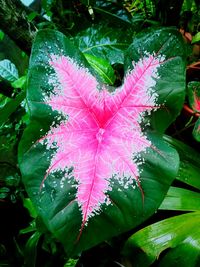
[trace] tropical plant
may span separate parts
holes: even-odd
[[[0,265],[5,266],[117,266],[173,266],[178,263],[182,266],[198,266],[199,262],[199,173],[199,154],[192,146],[198,147],[198,119],[193,134],[197,141],[192,136],[195,114],[199,114],[198,99],[198,79],[193,79],[193,68],[188,69],[186,78],[186,64],[193,67],[198,61],[198,53],[190,48],[198,47],[198,23],[197,0],[190,5],[187,1],[107,1],[43,1],[38,6],[35,0],[30,9],[25,7],[18,1],[9,0],[7,5],[0,5],[0,16],[5,23],[0,33],[1,45],[13,47],[14,52],[5,50],[0,62],[0,111],[1,151],[0,208],[4,213],[2,232],[0,242]],[[185,121],[183,109],[188,101],[192,110],[192,118]],[[31,51],[28,67],[28,57],[12,44],[4,33],[8,34],[28,55]],[[170,20],[170,6],[173,5],[174,21]],[[15,35],[13,29],[17,25],[21,34]],[[186,15],[187,11],[195,17],[189,20]],[[16,25],[11,25],[10,17],[16,20]],[[8,232],[6,242],[4,229],[6,225]],[[19,10],[23,10],[25,16],[20,16]],[[175,28],[168,25],[180,26],[182,30]],[[166,9],[159,8],[164,2]],[[23,214],[20,219],[14,214]],[[181,140],[186,141],[190,146],[184,144]],[[19,222],[15,226],[16,217]]]

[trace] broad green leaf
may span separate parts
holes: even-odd
[[[200,251],[200,230],[199,226],[200,220],[200,212],[193,212],[181,215],[160,221],[154,224],[148,226],[140,230],[131,236],[125,244],[125,246],[123,250],[123,254],[130,258],[132,263],[137,263],[137,266],[150,266],[159,256],[163,251],[169,248],[174,248],[181,245],[189,245],[195,247]]]
[[[160,132],[164,132],[168,126],[172,123],[180,112],[182,108],[185,97],[185,63],[182,58],[185,58],[185,49],[182,38],[181,34],[175,29],[171,28],[156,28],[152,31],[147,30],[140,33],[135,37],[132,44],[127,51],[127,55],[125,63],[125,69],[129,69],[131,65],[133,60],[137,62],[140,57],[142,51],[146,51],[146,53],[154,53],[158,55],[166,57],[166,59],[163,63],[162,67],[159,73],[163,78],[159,80],[156,84],[156,91],[159,92],[159,103],[161,104],[161,108],[153,114],[152,119],[152,126]]]
[[[119,30],[119,28],[112,28],[105,25],[95,25],[81,32],[74,37],[73,40],[76,46],[84,53],[90,54],[99,58],[105,59],[110,62],[110,64],[120,63],[123,64],[124,62],[124,56],[123,51],[125,51],[131,43],[132,39],[130,30]]]
[[[197,120],[193,129],[193,133],[192,131],[193,137],[194,137],[196,141],[200,142],[200,118],[197,119],[199,120]]]
[[[19,162],[25,185],[28,193],[48,229],[62,242],[68,254],[74,255],[112,237],[129,230],[138,225],[154,213],[158,208],[169,188],[178,170],[179,164],[179,159],[175,150],[163,140],[162,136],[149,128],[143,130],[151,144],[146,153],[140,154],[145,163],[141,165],[140,174],[140,184],[141,188],[134,183],[125,187],[120,184],[121,178],[112,182],[112,191],[108,191],[107,195],[111,201],[111,205],[102,205],[102,209],[97,216],[91,217],[80,233],[83,217],[77,199],[77,187],[74,183],[74,176],[70,177],[73,170],[69,169],[66,173],[56,172],[45,179],[47,171],[50,166],[53,150],[48,150],[44,144],[37,140],[47,134],[52,124],[56,119],[58,115],[57,111],[52,111],[51,106],[44,103],[44,94],[54,90],[49,84],[49,79],[53,73],[49,63],[49,55],[62,55],[76,62],[79,66],[87,68],[89,72],[94,73],[84,56],[80,52],[63,34],[50,30],[38,31],[32,50],[30,62],[27,96],[32,121],[25,131],[19,149]],[[169,29],[158,30],[152,39],[155,30],[149,30],[147,36],[151,41],[157,43],[156,51],[160,46],[163,50],[163,41],[167,46],[159,57],[160,61],[166,56],[160,67],[159,72],[155,74],[154,79],[158,78],[166,82],[166,68],[170,66],[172,73],[177,70],[176,60],[173,49],[174,41],[177,46],[181,46],[181,42],[177,37],[176,31]],[[159,86],[156,90],[159,96],[161,90],[163,102],[170,97],[171,88],[164,87],[163,92],[158,79]],[[140,57],[146,59],[147,53],[154,53],[148,46],[148,38],[140,50]],[[182,61],[180,55],[178,58],[180,79],[174,84],[181,87],[184,74]],[[140,37],[138,37],[133,41],[132,50],[137,51]],[[88,82],[84,88],[83,99],[88,92],[90,86]],[[131,58],[136,63],[144,63],[137,56]],[[113,156],[109,155],[104,162],[116,159],[115,152]],[[66,137],[66,143],[75,145],[76,141],[80,139],[81,135],[70,143]],[[154,83],[153,77],[148,76],[148,82]],[[81,118],[76,114],[83,124],[88,118]],[[124,130],[119,120],[119,128],[122,134]],[[115,94],[110,94],[103,103],[109,103],[109,97]],[[83,78],[89,79],[86,71]],[[167,108],[171,111],[173,107],[168,104]],[[96,160],[94,168],[99,168]],[[88,162],[83,158],[81,164]],[[125,79],[131,75],[129,71]],[[60,121],[64,119],[61,113]],[[69,179],[63,179],[65,174]],[[144,41],[143,34],[140,41]],[[181,94],[177,90],[178,98]],[[75,101],[78,97],[71,97]],[[127,117],[123,122],[125,126]],[[89,171],[92,166],[87,166]],[[100,135],[95,135],[97,139]],[[91,184],[91,179],[87,184]],[[132,154],[130,160],[132,161]]]
[[[189,190],[176,187],[170,187],[168,192],[163,201],[159,209],[164,210],[171,210],[190,211],[200,211],[200,193],[199,193]]]
[[[104,59],[96,57],[92,55],[84,53],[84,55],[89,63],[94,69],[95,71],[100,77],[102,81],[103,82],[107,84],[112,85],[114,84],[116,78],[114,72],[113,68],[112,67],[108,61]]]
[[[180,158],[180,165],[178,173],[176,177],[176,179],[181,181],[198,189],[200,189],[200,153],[199,153],[194,149],[180,141],[173,138],[165,135],[164,139],[178,151]]]
[[[5,59],[0,61],[0,78],[4,79],[10,82],[13,82],[18,79],[18,71],[16,67],[10,60]]]

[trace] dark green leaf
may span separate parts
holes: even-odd
[[[156,135],[155,131],[148,131],[148,138],[152,144],[148,151],[142,155],[145,162],[142,166],[140,178],[141,190],[137,187],[133,190],[134,185],[125,190],[117,181],[112,184],[112,191],[107,192],[113,204],[106,208],[102,207],[102,212],[98,215],[93,217],[83,231],[80,239],[76,240],[79,234],[81,223],[81,214],[76,199],[76,188],[66,181],[66,185],[62,186],[60,181],[64,175],[58,174],[55,178],[46,179],[44,189],[41,190],[41,183],[49,166],[51,153],[46,151],[46,147],[36,142],[40,137],[45,135],[54,120],[55,114],[48,105],[42,104],[43,96],[43,92],[49,92],[49,87],[48,83],[49,75],[49,55],[51,54],[68,56],[81,65],[91,69],[88,63],[82,54],[70,43],[69,39],[58,32],[49,30],[39,31],[33,45],[30,63],[27,100],[28,99],[31,116],[31,123],[25,131],[19,149],[19,160],[24,182],[30,197],[33,202],[38,208],[38,212],[48,229],[63,243],[66,250],[71,255],[76,254],[114,236],[131,229],[138,225],[150,216],[156,211],[163,199],[178,170],[179,164],[179,159],[175,150],[163,140],[160,134]],[[183,99],[184,93],[184,68],[181,56],[174,56],[181,47],[182,43],[177,32],[171,29],[157,30],[153,30],[139,36],[135,39],[129,51],[131,54],[131,61],[137,62],[141,56],[145,56],[147,52],[151,53],[159,51],[167,57],[160,69],[159,75],[162,82],[158,82],[158,89],[156,86],[156,92],[160,95],[159,104],[167,102],[165,109],[169,109],[167,113],[171,112],[174,118],[177,112],[180,107],[172,107],[172,102],[179,98]],[[177,71],[179,79],[175,79],[174,85],[177,90],[171,92],[172,88],[167,85],[169,72],[166,71],[169,66],[172,73]],[[166,113],[161,113],[165,115],[163,119],[159,117],[162,122],[162,129],[170,122],[166,118]],[[142,192],[144,193],[144,202],[142,196]],[[174,41],[177,47],[173,47]],[[122,51],[117,51],[121,55]]]
[[[166,210],[171,210],[190,211],[200,211],[200,193],[195,192],[190,190],[174,187],[170,187],[169,191],[168,191],[166,196],[161,205],[159,208],[159,209]]]
[[[98,74],[102,81],[103,82],[110,85],[113,85],[115,81],[116,77],[114,73],[114,71],[112,67],[108,61],[104,59],[96,57],[92,55],[84,53],[84,55],[89,63],[94,69],[97,74]]]
[[[200,142],[200,118],[197,119],[199,120],[197,120],[193,129],[193,133],[192,131],[193,137],[194,137],[196,141]]]
[[[32,218],[36,218],[37,216],[37,212],[31,200],[29,199],[31,198],[24,198],[23,200],[23,204],[26,209],[27,207],[27,211],[28,210],[30,215]]]
[[[200,212],[194,212],[186,214],[177,216],[164,220],[148,226],[140,230],[131,236],[126,243],[123,252],[126,256],[130,258],[133,263],[137,263],[137,266],[148,266],[156,260],[159,256],[161,252],[169,248],[173,248],[178,246],[182,244],[189,245],[196,247],[200,252],[200,230],[199,226],[200,220]],[[142,265],[145,261],[147,265]]]
[[[122,2],[120,1],[106,1],[98,0],[97,2],[96,0],[96,5],[93,7],[95,11],[96,12],[100,14],[102,18],[100,19],[104,20],[108,20],[108,22],[114,24],[112,25],[116,25],[117,23],[118,27],[119,27],[123,25],[127,27],[131,27],[131,16],[124,7]]]
[[[106,60],[110,62],[110,64],[120,63],[123,64],[124,62],[124,56],[123,52],[127,49],[132,39],[130,33],[126,30],[120,30],[117,28],[111,28],[105,25],[101,26],[100,24],[95,26],[91,27],[86,30],[81,32],[75,37],[73,39],[74,42],[83,53],[91,54],[92,55]]]
[[[25,97],[25,93],[23,92],[19,94],[18,94],[16,98],[14,99],[9,99],[6,104],[2,107],[0,107],[1,116],[0,117],[0,125],[5,122],[6,122],[9,117],[12,113],[16,111],[16,110],[24,99]]]
[[[199,243],[199,238],[198,234],[196,238],[194,238],[194,233],[190,241],[191,242],[181,244],[176,247],[171,249],[164,257],[161,261],[159,265],[159,267],[175,267],[179,266],[184,267],[195,267],[200,266],[200,248],[198,247],[196,247],[196,243]]]
[[[199,32],[194,35],[196,36],[193,36],[191,44],[192,42],[192,44],[199,43],[200,41],[200,32]]]
[[[18,71],[15,65],[9,60],[5,59],[5,60],[0,61],[0,78],[4,79],[10,82],[13,82],[18,79]]]
[[[195,150],[189,146],[180,141],[173,138],[165,135],[164,138],[167,142],[173,146],[178,152],[180,157],[180,165],[178,173],[176,177],[176,179],[181,181],[198,189],[200,189],[200,181],[199,177],[200,171],[200,153],[199,153]]]
[[[159,92],[159,102],[162,106],[158,111],[153,114],[152,119],[152,126],[160,132],[163,133],[166,129],[175,119],[180,112],[182,108],[185,97],[185,63],[183,59],[185,59],[185,46],[183,42],[181,34],[175,29],[171,28],[152,28],[142,32],[137,35],[134,39],[132,45],[128,48],[126,60],[125,64],[126,70],[130,68],[134,60],[136,63],[141,56],[141,51],[145,51],[150,54],[154,53],[158,56],[159,55],[164,56],[166,60],[163,64],[158,74],[164,78],[158,80],[156,84],[156,91]]]
[[[196,112],[200,112],[200,82],[198,81],[191,81],[193,82],[189,82],[188,85],[187,91],[188,91],[189,104],[192,109]]]
[[[38,243],[40,238],[42,234],[40,232],[36,231],[28,240],[28,242],[26,244],[24,252],[24,256],[25,266],[34,267],[36,267],[37,248]]]

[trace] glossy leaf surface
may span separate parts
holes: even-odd
[[[80,32],[77,36],[73,38],[75,45],[84,53],[90,54],[97,57],[104,59],[110,62],[110,64],[114,64],[119,63],[124,64],[124,52],[129,46],[132,40],[132,36],[129,32],[119,31],[119,28],[112,28],[105,25],[101,26],[97,25]]]
[[[200,231],[199,227],[200,219],[200,212],[193,212],[187,214],[176,216],[156,223],[148,226],[144,228],[137,232],[128,239],[124,248],[124,254],[129,257],[133,263],[137,262],[137,266],[150,266],[159,256],[165,249],[178,247],[184,253],[184,246],[190,246],[197,250],[199,254],[200,248]],[[187,255],[193,256],[189,254]],[[180,250],[179,253],[180,256]]]
[[[199,177],[200,169],[200,153],[191,147],[180,141],[173,138],[169,136],[165,135],[164,139],[178,151],[180,159],[180,164],[178,172],[176,179],[184,183],[200,190],[200,181]]]
[[[178,111],[173,109],[172,100],[175,96],[166,82],[162,82],[162,91],[159,85],[160,80],[166,80],[166,70],[170,68],[179,72],[179,77],[174,85],[180,88],[184,83],[184,64],[180,55],[174,56],[171,45],[175,41],[181,47],[182,43],[177,32],[166,28],[163,32],[158,30],[154,41],[158,42],[157,49],[144,45],[142,50],[138,48],[138,42],[143,36],[136,38],[133,45],[140,55],[132,58],[132,62],[125,76],[123,85],[112,93],[94,77],[93,72],[82,54],[61,33],[49,30],[39,31],[33,47],[29,73],[28,98],[32,121],[30,125],[26,130],[21,143],[19,156],[21,169],[26,187],[30,197],[38,208],[39,213],[47,226],[54,235],[62,241],[68,253],[75,254],[134,227],[146,219],[158,208],[166,193],[178,169],[179,160],[176,151],[164,142],[160,134],[156,134],[148,125],[151,121],[150,113],[157,113],[166,96],[166,108],[174,117]],[[158,48],[163,42],[168,44],[162,54]],[[184,87],[180,90],[184,94]],[[168,121],[161,124],[168,125]],[[177,70],[177,61],[179,65]]]

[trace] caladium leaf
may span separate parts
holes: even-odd
[[[169,51],[166,55],[145,47],[141,54],[141,58],[132,62],[125,76],[123,85],[111,92],[94,77],[93,73],[83,55],[59,32],[48,30],[38,32],[32,51],[29,74],[28,98],[32,121],[26,130],[21,142],[19,155],[20,165],[26,187],[30,197],[38,208],[39,213],[47,226],[64,245],[68,253],[75,254],[113,236],[123,232],[137,225],[150,216],[159,206],[177,172],[179,160],[176,151],[163,141],[162,137],[151,130],[150,124],[151,112],[156,113],[161,107],[159,90],[156,89],[158,80],[164,77],[165,69],[170,66],[176,70],[177,65],[171,63],[179,61],[178,69],[182,71],[182,79],[177,80],[178,86],[182,85],[184,78],[184,65],[179,55],[172,58]],[[165,29],[166,34],[171,33],[170,40],[182,46],[176,31]],[[170,87],[164,83],[164,91],[170,100]],[[162,47],[162,36],[159,29],[156,36]],[[166,108],[173,113],[172,108],[169,104]]]

